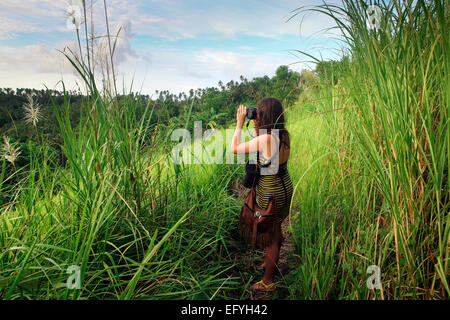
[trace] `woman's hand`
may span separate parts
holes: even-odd
[[[245,121],[246,113],[247,113],[247,109],[245,105],[241,105],[238,107],[237,114],[237,127],[242,128]]]

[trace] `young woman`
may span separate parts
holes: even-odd
[[[256,187],[256,202],[259,207],[266,209],[270,196],[274,196],[275,200],[275,206],[278,218],[273,233],[264,235],[264,244],[266,252],[265,260],[261,267],[266,269],[265,270],[263,279],[252,285],[252,289],[260,291],[271,291],[275,290],[274,278],[274,273],[279,256],[279,251],[282,244],[282,240],[281,223],[288,214],[293,190],[292,182],[287,171],[287,162],[289,158],[290,150],[290,141],[289,134],[285,127],[283,109],[281,102],[277,99],[272,97],[268,97],[259,101],[257,105],[257,118],[253,122],[256,133],[256,137],[249,142],[241,143],[241,132],[245,121],[246,113],[246,106],[240,105],[237,111],[237,126],[232,141],[231,148],[231,152],[236,153],[259,153],[258,167],[262,168],[269,167],[275,163],[280,165],[275,170],[274,174],[261,174]],[[272,134],[273,129],[277,129],[278,134]],[[281,174],[277,175],[278,170]]]

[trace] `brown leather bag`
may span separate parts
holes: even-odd
[[[270,197],[268,205],[266,209],[259,208],[256,203],[256,193],[255,186],[253,185],[246,198],[239,217],[239,230],[242,237],[248,242],[252,243],[252,249],[254,249],[256,245],[258,233],[267,233],[273,230],[276,221],[275,200],[273,196]]]

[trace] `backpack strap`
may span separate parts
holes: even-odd
[[[259,162],[259,151],[256,152],[257,156],[257,160],[256,163],[257,175],[256,173],[253,179],[252,188],[256,188],[255,187],[259,178],[260,173]]]
[[[285,168],[284,170],[284,167],[282,171],[279,167],[279,171],[278,169],[277,175],[280,179],[284,190],[285,196],[285,206],[287,206],[287,192],[281,172],[286,172]]]

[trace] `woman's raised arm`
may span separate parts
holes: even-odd
[[[241,143],[241,134],[243,126],[245,121],[246,113],[246,106],[240,105],[237,111],[237,122],[236,129],[231,142],[230,151],[235,154],[243,154],[254,153],[258,151],[263,151],[266,147],[268,143],[270,149],[270,135],[265,134],[254,138],[248,142]]]

